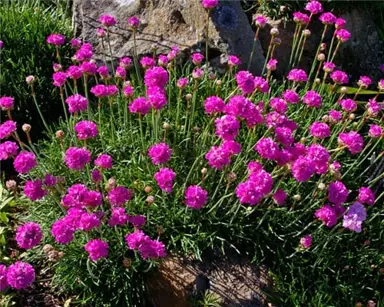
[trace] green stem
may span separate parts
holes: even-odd
[[[115,72],[113,60],[113,55],[111,46],[110,41],[110,36],[109,27],[107,27],[107,38],[110,55],[110,61],[113,73],[114,76],[115,74]]]
[[[250,56],[248,63],[248,65],[247,70],[249,71],[252,64],[254,54],[256,46],[256,45],[258,38],[260,28],[258,26],[256,32],[255,37],[253,43],[253,44]]]

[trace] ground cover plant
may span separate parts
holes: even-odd
[[[192,54],[190,62],[181,67],[175,65],[180,50],[175,46],[167,55],[157,54],[139,59],[135,56],[122,58],[116,66],[112,54],[100,65],[95,65],[92,44],[53,33],[45,40],[57,57],[50,86],[59,92],[64,114],[57,125],[51,125],[41,116],[50,139],[34,145],[30,137],[31,125],[13,121],[12,110],[18,102],[9,96],[0,97],[0,106],[9,118],[0,125],[0,159],[10,159],[23,182],[20,186],[9,180],[6,185],[17,199],[23,190],[27,211],[24,223],[17,228],[15,239],[20,249],[26,250],[21,259],[10,259],[0,266],[1,291],[22,291],[33,284],[36,274],[31,263],[51,266],[54,271],[53,286],[76,297],[73,303],[96,306],[143,306],[146,302],[146,276],[169,253],[192,254],[199,258],[210,249],[233,250],[269,267],[276,291],[269,299],[280,306],[352,306],[358,303],[373,305],[382,301],[383,241],[383,105],[377,100],[384,89],[384,79],[373,85],[370,77],[362,76],[354,89],[344,87],[349,77],[332,62],[341,44],[351,37],[345,28],[345,21],[322,9],[321,3],[312,0],[305,6],[305,12],[295,12],[294,19],[297,24],[290,61],[290,71],[282,82],[273,79],[273,73],[279,66],[273,55],[279,44],[279,29],[271,29],[271,41],[262,75],[254,76],[246,70],[239,70],[240,60],[234,55],[228,55],[228,71],[221,77],[210,69],[203,51]],[[324,24],[324,31],[333,31],[335,37],[329,47],[320,42],[311,70],[307,72],[300,69],[300,60],[311,21],[316,17]],[[104,41],[108,54],[110,30],[118,21],[107,14],[100,17],[99,37]],[[60,48],[69,43],[73,49],[72,65],[61,64]],[[265,31],[266,17],[257,14],[255,21],[257,32]],[[34,98],[38,81],[34,76],[27,76],[26,81]],[[127,21],[133,32],[140,30],[140,19],[131,16]],[[201,3],[209,15],[219,1],[205,0]],[[377,87],[368,102],[359,100],[369,87]],[[21,141],[22,133],[28,141]]]

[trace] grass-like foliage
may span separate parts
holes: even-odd
[[[383,178],[382,158],[383,154],[382,107],[374,98],[367,102],[359,102],[360,93],[372,83],[368,77],[360,77],[357,90],[348,99],[344,85],[349,78],[332,63],[340,45],[349,38],[340,21],[334,29],[335,16],[321,15],[327,31],[335,31],[333,44],[325,51],[320,44],[311,71],[307,73],[299,69],[309,21],[319,13],[322,4],[312,0],[306,7],[312,17],[299,15],[290,64],[292,69],[284,81],[273,80],[273,72],[278,65],[272,56],[278,44],[278,29],[273,30],[263,75],[259,77],[238,69],[238,58],[229,56],[228,70],[222,77],[210,72],[202,54],[195,53],[183,67],[175,65],[179,51],[175,47],[166,55],[120,60],[119,66],[95,66],[91,45],[73,39],[74,64],[69,67],[56,65],[53,80],[62,101],[64,115],[56,126],[47,125],[48,140],[35,144],[29,138],[30,125],[21,127],[29,140],[27,144],[21,141],[13,122],[6,122],[0,128],[2,139],[12,135],[16,142],[2,147],[5,158],[15,158],[14,165],[24,182],[24,194],[29,198],[27,219],[37,223],[26,223],[17,229],[16,240],[20,247],[29,250],[27,254],[41,262],[43,253],[54,262],[54,285],[65,292],[75,295],[78,303],[95,306],[144,306],[146,295],[145,280],[149,271],[169,253],[193,254],[200,259],[209,250],[235,251],[269,267],[275,285],[270,300],[281,306],[353,306],[357,301],[382,300],[382,288],[383,192],[379,189]],[[8,267],[7,281],[11,288],[25,288],[33,282],[29,266],[21,274],[18,268],[26,263]],[[105,15],[100,18],[101,28],[98,32],[108,51],[109,30],[117,21],[111,16]],[[64,37],[55,34],[47,39],[59,62]],[[11,120],[14,101],[2,97],[1,105]],[[28,82],[38,107],[37,82],[32,77]],[[129,23],[133,32],[140,30],[140,20],[130,17]],[[264,16],[256,16],[258,34],[267,21]],[[215,1],[205,0],[203,4],[209,14]],[[25,275],[23,281],[16,285],[13,277],[18,274]],[[19,188],[8,183],[16,197]],[[384,90],[384,81],[380,80],[379,89]],[[51,80],[43,85],[51,89]]]

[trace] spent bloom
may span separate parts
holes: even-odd
[[[103,14],[105,15],[100,16],[98,20],[101,24],[107,27],[113,26],[117,23],[116,19],[112,16],[107,14]]]
[[[104,169],[111,169],[112,167],[112,161],[113,161],[111,156],[107,154],[101,154],[95,159],[94,164],[94,165]]]
[[[330,136],[330,130],[329,126],[325,123],[319,122],[314,122],[310,127],[310,134],[314,137],[321,139],[325,138]]]
[[[368,130],[368,135],[373,138],[381,138],[379,137],[383,136],[383,130],[380,126],[376,125],[370,125],[369,132]],[[0,160],[1,158],[1,149],[0,151]]]
[[[313,15],[315,15],[322,12],[323,10],[321,3],[315,0],[310,0],[306,5],[304,9],[307,11],[308,11]]]
[[[362,187],[359,189],[359,193],[357,198],[358,202],[362,203],[363,204],[373,205],[375,202],[375,195],[373,191],[370,188],[366,187]]]
[[[240,124],[236,117],[229,115],[225,115],[215,120],[215,134],[224,140],[234,140],[238,133],[240,128]]]
[[[298,82],[306,82],[308,79],[307,75],[305,71],[301,69],[292,69],[288,74],[287,79],[291,81]]]
[[[40,226],[36,223],[32,222],[28,222],[23,225],[18,227],[16,231],[16,241],[19,247],[25,249],[29,249],[34,247],[40,243],[43,236]]]
[[[203,207],[206,203],[208,198],[208,192],[199,186],[195,185],[193,185],[188,187],[185,191],[185,204],[189,207],[195,209],[199,209]]]
[[[24,192],[25,196],[26,196],[33,201],[35,201],[43,198],[47,193],[48,192],[44,189],[43,188],[43,182],[39,179],[35,180],[30,180],[26,181],[24,188]]]
[[[367,216],[366,210],[364,206],[360,203],[356,202],[350,206],[348,210],[345,214],[343,218],[343,227],[349,229],[358,233],[361,232],[362,223],[364,222]]]
[[[166,191],[164,192],[171,193],[172,191],[173,181],[176,177],[176,173],[171,169],[167,168],[161,168],[156,174],[155,172],[154,178],[157,182],[161,190]]]
[[[219,4],[219,0],[202,0],[201,5],[202,3],[202,6],[206,9],[211,9],[215,7]]]
[[[68,103],[68,109],[70,113],[75,113],[87,110],[88,106],[88,102],[87,98],[79,94],[75,94],[71,96],[69,96],[66,100],[67,105]]]
[[[347,30],[343,29],[339,29],[337,30],[336,30],[335,34],[338,40],[344,43],[345,42],[346,42],[350,39],[351,35]]]
[[[308,15],[300,12],[294,12],[293,15],[293,20],[297,23],[301,25],[304,25],[309,23],[310,21],[310,19]]]
[[[316,218],[322,221],[325,226],[330,227],[334,226],[337,222],[337,214],[335,209],[331,206],[327,204],[325,205],[323,205],[320,209],[316,210],[315,215]]]
[[[347,133],[340,133],[338,137],[338,142],[339,144],[347,147],[352,154],[355,154],[361,152],[364,146],[364,142],[363,139],[360,134],[354,131],[351,131]]]
[[[167,163],[170,158],[172,153],[172,149],[165,143],[159,143],[154,145],[153,145],[149,148],[148,153],[149,157],[150,157],[153,164],[156,165]]]
[[[100,259],[101,258],[107,258],[108,256],[108,243],[102,240],[98,239],[92,239],[94,240],[90,240],[85,244],[84,249],[89,253],[89,257],[92,261],[96,261]]]
[[[48,36],[46,40],[48,44],[54,45],[57,46],[63,45],[65,42],[65,36],[60,34],[53,33]]]
[[[319,18],[319,19],[322,23],[327,25],[334,24],[336,21],[336,16],[329,12],[324,12],[326,13],[321,14]]]
[[[98,135],[98,131],[97,126],[94,122],[86,120],[83,120],[79,122],[74,126],[74,129],[77,135],[77,138],[80,140],[86,140],[90,138],[94,138]]]
[[[130,112],[139,114],[144,115],[148,113],[151,106],[150,104],[145,97],[138,97],[131,102],[128,107]]]
[[[253,92],[255,88],[255,84],[253,75],[250,72],[246,71],[239,71],[235,76],[236,81],[238,86],[244,94],[249,94]]]
[[[330,182],[328,189],[328,200],[332,203],[336,205],[338,205],[346,202],[349,193],[347,189],[344,184],[340,181]]]
[[[311,235],[307,235],[303,237],[300,240],[300,246],[303,248],[307,249],[311,247],[312,243],[312,237]]]
[[[11,120],[8,120],[6,121],[0,125],[0,139],[8,138],[10,136],[16,131],[17,127],[15,122]]]
[[[309,92],[308,90],[302,98],[303,102],[309,106],[310,107],[320,108],[321,106],[322,100],[321,95],[316,92],[317,91],[310,90]]]
[[[71,147],[65,152],[64,161],[68,168],[76,170],[80,170],[84,168],[86,164],[88,164],[91,160],[91,154],[85,147],[83,148]]]
[[[210,96],[204,101],[204,105],[205,111],[207,114],[214,114],[223,112],[225,105],[224,101],[219,97],[217,96]]]
[[[4,111],[10,110],[13,109],[14,105],[14,99],[13,97],[3,96],[4,97],[0,97],[0,108]]]
[[[7,282],[12,288],[17,289],[24,289],[28,287],[34,282],[35,278],[35,272],[33,267],[29,264],[21,261],[18,261],[8,267],[7,274]]]
[[[27,173],[33,168],[37,165],[36,157],[33,153],[25,151],[24,151],[19,153],[19,154],[15,159],[13,163],[14,167],[16,171],[23,174]]]
[[[110,191],[107,196],[107,198],[112,206],[115,207],[120,207],[122,206],[128,201],[132,198],[132,192],[128,189],[122,186],[118,186]]]
[[[19,148],[17,144],[15,142],[11,141],[7,141],[5,142],[0,144],[0,161],[2,160],[6,160],[9,158],[17,156]]]

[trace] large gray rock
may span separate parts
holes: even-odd
[[[94,44],[97,58],[102,59],[102,53],[108,54],[107,46],[103,47],[95,32],[99,24],[97,20],[101,14],[107,13],[116,17],[119,24],[111,29],[111,46],[115,58],[133,54],[133,34],[128,30],[127,18],[134,15],[139,17],[143,23],[137,36],[137,48],[139,56],[151,53],[153,44],[158,44],[158,53],[167,53],[172,46],[177,45],[186,55],[199,49],[204,53],[205,47],[205,28],[207,17],[207,13],[201,5],[201,0],[73,0],[73,20],[76,31],[84,40]],[[241,6],[239,1],[228,1],[220,1],[220,5],[211,12],[209,27],[209,48],[210,59],[217,57],[222,53],[234,54],[240,57],[245,67],[252,48],[254,33]],[[258,42],[251,71],[258,74],[263,67],[264,58],[260,44]]]

